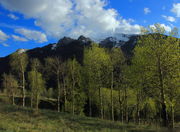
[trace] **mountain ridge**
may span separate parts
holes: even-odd
[[[62,38],[56,43],[50,43],[44,46],[40,47],[33,48],[31,49],[27,49],[21,48],[16,50],[15,52],[20,52],[20,53],[22,52],[31,51],[35,49],[39,49],[49,47],[49,49],[51,45],[51,49],[54,50],[58,47],[63,45],[67,45],[75,41],[78,41],[79,43],[87,46],[88,45],[91,43],[96,43],[102,46],[102,47],[109,48],[116,47],[120,47],[124,46],[128,42],[133,40],[134,39],[138,39],[136,38],[140,35],[136,35],[132,34],[133,35],[127,34],[119,34],[119,36],[117,35],[111,36],[101,40],[102,41],[97,42],[87,37],[86,37],[82,35],[78,37],[80,38],[74,39],[70,37],[67,37],[65,36]],[[2,57],[0,57],[0,58],[4,58],[14,53],[14,52],[6,56]]]
[[[57,43],[52,43],[44,46],[31,49],[19,49],[15,52],[22,53],[26,52],[29,58],[37,58],[42,61],[44,60],[44,58],[55,56],[59,56],[63,60],[67,60],[67,59],[75,57],[82,65],[83,61],[83,56],[84,48],[90,46],[92,42],[93,43],[97,43],[96,42],[85,36],[81,35],[78,39],[74,39],[69,37],[64,37],[60,39]],[[125,54],[129,55],[131,50],[135,47],[134,46],[133,44],[137,42],[138,36],[124,35],[122,35],[118,38],[123,38],[121,41],[120,39],[113,37],[109,37],[99,42],[99,45],[102,47],[107,48],[118,47],[122,49]],[[1,74],[8,71],[10,68],[9,64],[10,58],[11,53],[10,55],[3,57],[0,58],[0,74]]]
[[[97,42],[94,41],[89,38],[82,35],[77,39],[75,39],[68,37],[64,37],[60,39],[57,43],[51,43],[42,47],[39,47],[31,49],[18,49],[16,52],[22,53],[25,52],[28,54],[29,58],[37,58],[41,60],[41,62],[45,58],[54,56],[58,56],[64,60],[75,57],[78,61],[82,64],[84,48],[90,46],[92,42],[93,43],[97,43]],[[138,40],[141,35],[138,35],[120,34],[114,36],[108,37],[104,39],[99,42],[98,43],[100,46],[106,48],[110,48],[114,47],[121,48],[125,56],[129,58],[130,57],[133,55],[133,50],[136,45]],[[10,69],[9,64],[10,57],[11,53],[10,55],[3,57],[0,58],[0,74],[7,71],[7,69]]]

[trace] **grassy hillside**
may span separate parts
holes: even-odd
[[[47,110],[43,110],[39,111],[39,114],[35,114],[32,109],[28,108],[23,108],[18,106],[6,105],[2,103],[0,103],[0,132],[82,132],[114,132],[153,132],[160,131],[159,128],[147,126],[140,126],[131,124],[125,125],[124,125],[119,122],[113,122],[105,120],[101,120],[96,118],[90,118],[82,116],[73,116],[69,114],[65,113],[59,113],[52,111]],[[164,129],[163,132],[165,131]]]

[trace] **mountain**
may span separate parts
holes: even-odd
[[[135,46],[138,40],[139,36],[140,35],[136,35],[122,34],[117,34],[112,37],[109,37],[100,42],[100,45],[103,47],[108,48],[117,47],[121,48],[125,55],[127,56],[131,56],[133,54],[131,53]]]
[[[115,47],[120,47],[124,46],[131,41],[135,42],[131,45],[135,44],[136,41],[135,41],[138,37],[138,35],[134,35],[122,34],[116,34],[115,36],[111,37],[109,37],[100,42],[100,44],[105,46],[106,47],[110,48]]]
[[[56,56],[58,56],[65,60],[69,58],[76,57],[79,62],[82,64],[84,47],[90,46],[90,44],[94,42],[89,38],[82,36],[81,36],[77,39],[73,39],[68,37],[64,37],[61,39],[56,43],[50,44],[43,47],[40,47],[28,50],[26,49],[20,49],[15,52],[21,53],[25,52],[28,54],[29,58],[37,58],[41,60],[42,60],[47,57]],[[100,46],[107,48],[117,47],[122,48],[123,52],[127,55],[128,55],[132,54],[130,53],[134,47],[138,39],[138,35],[133,35],[119,34],[114,35],[116,36],[110,37],[109,37],[99,42]],[[0,74],[10,69],[9,64],[9,56],[5,56],[7,57],[0,58]]]

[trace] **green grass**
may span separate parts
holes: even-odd
[[[97,118],[92,118],[81,116],[72,116],[71,114],[63,113],[58,113],[54,111],[46,110],[40,110],[38,114],[35,114],[32,109],[28,108],[24,108],[17,106],[8,105],[1,103],[0,104],[0,132],[100,132],[150,132],[154,132],[158,131],[149,126],[141,126],[130,124],[126,125],[119,122],[114,122],[106,120],[102,120]]]

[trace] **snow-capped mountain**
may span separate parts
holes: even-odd
[[[138,35],[134,35],[124,34],[116,34],[111,37],[109,37],[101,41],[100,44],[106,47],[112,48],[113,47],[121,47],[125,45],[126,44],[131,41],[132,42],[133,40],[133,44],[135,44],[138,38]]]
[[[27,49],[19,49],[15,52],[18,52],[18,54],[21,54],[29,50]]]
[[[27,50],[28,49],[20,49],[15,52],[18,52],[20,54],[25,52],[27,53],[29,58],[37,58],[40,60],[44,60],[44,58],[51,56],[58,56],[62,58],[63,60],[67,60],[65,59],[76,57],[79,62],[82,63],[83,59],[84,48],[91,45],[94,41],[89,38],[82,36],[81,36],[77,39],[73,39],[69,37],[64,37],[61,39],[56,43],[50,44],[45,46]],[[105,39],[100,42],[99,43],[100,46],[106,48],[118,47],[122,49],[125,54],[129,55],[132,50],[134,47],[137,41],[138,37],[137,35],[130,35],[120,34],[116,34],[115,36],[109,37]],[[0,58],[0,73],[2,73],[8,70],[9,64],[9,56],[5,56],[7,57]]]

